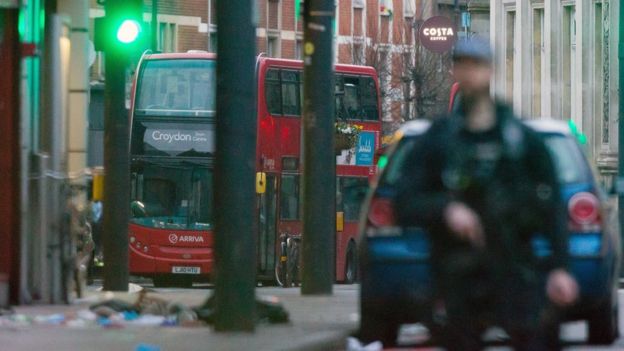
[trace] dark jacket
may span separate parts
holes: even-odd
[[[494,140],[496,147],[481,151],[477,146],[479,139],[464,129],[462,116],[454,114],[435,120],[426,134],[420,138],[408,158],[395,202],[398,221],[403,226],[422,226],[430,233],[432,242],[432,262],[444,265],[452,253],[472,250],[471,245],[449,232],[443,219],[444,208],[452,201],[463,202],[476,211],[480,218],[485,231],[487,259],[499,274],[504,275],[510,272],[546,270],[565,266],[567,253],[567,236],[565,211],[553,162],[545,145],[538,135],[519,121],[508,106],[496,103],[497,123],[495,129],[489,132],[489,141]],[[552,255],[547,260],[538,260],[532,252],[532,239],[537,235],[542,235],[551,243]],[[480,161],[478,168],[473,161],[476,154],[492,154],[491,161]]]

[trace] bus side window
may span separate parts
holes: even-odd
[[[299,72],[291,71],[287,71],[283,70],[285,71],[281,71],[281,82],[282,104],[282,111],[284,115],[296,116],[300,116],[299,87],[299,80],[300,76]]]
[[[347,119],[346,110],[344,104],[344,96],[345,94],[343,82],[343,75],[337,74],[335,76],[335,87],[334,94],[335,96],[334,101],[335,105],[334,107],[335,115],[336,119]]]
[[[368,189],[368,178],[344,177],[342,180],[341,188],[343,204],[344,218],[347,221],[357,221],[359,218],[359,213]]]
[[[284,220],[295,220],[299,219],[299,176],[293,175],[282,175],[280,191],[280,218]]]
[[[359,79],[354,77],[344,77],[344,89],[343,102],[346,113],[348,119],[362,119],[361,117],[359,92]]]
[[[266,103],[268,111],[271,115],[282,115],[281,89],[279,75],[279,71],[275,69],[269,69],[266,74],[265,83],[265,93]]]
[[[344,210],[343,192],[342,188],[343,182],[343,178],[341,177],[337,177],[336,180],[336,212],[343,212]]]
[[[360,86],[361,104],[363,111],[364,115],[364,119],[370,121],[379,119],[377,106],[378,102],[377,91],[374,79],[371,77],[360,77]]]

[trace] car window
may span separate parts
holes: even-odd
[[[404,138],[399,141],[396,147],[390,156],[388,163],[385,169],[384,174],[381,179],[380,184],[385,185],[396,185],[401,178],[405,167],[404,167],[411,150],[415,147],[416,142],[418,138],[416,137],[410,137],[408,138]]]
[[[545,134],[544,140],[551,154],[555,164],[559,181],[564,184],[583,182],[590,181],[590,170],[582,152],[574,140],[569,137],[557,134]]]

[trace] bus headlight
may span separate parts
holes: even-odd
[[[132,244],[136,241],[136,238],[133,236],[132,235],[129,239],[131,245]]]

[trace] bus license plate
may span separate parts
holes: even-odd
[[[177,274],[200,274],[201,270],[200,267],[196,267],[178,266],[173,266],[172,269],[172,273]]]

